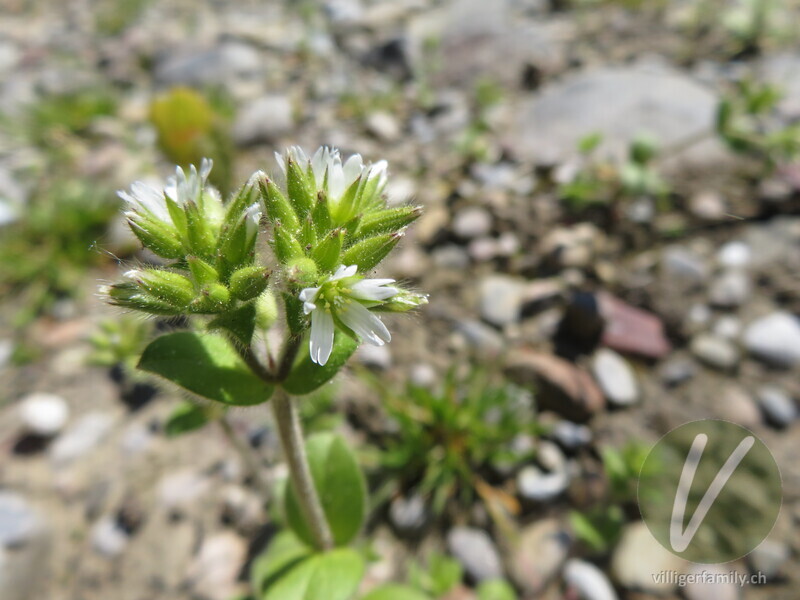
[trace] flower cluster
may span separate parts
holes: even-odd
[[[366,277],[389,253],[404,235],[405,228],[422,214],[418,206],[387,207],[383,192],[387,179],[387,162],[365,164],[360,154],[343,160],[338,151],[324,146],[310,157],[295,146],[278,156],[279,176],[274,180],[259,170],[226,204],[207,181],[212,162],[204,160],[198,170],[191,166],[188,174],[179,168],[162,191],[137,181],[128,192],[120,192],[131,229],[148,249],[171,263],[169,268],[142,268],[127,272],[126,281],[106,288],[111,303],[155,314],[218,314],[217,323],[229,323],[220,317],[235,312],[239,315],[237,330],[253,330],[239,325],[243,317],[268,326],[276,317],[275,297],[282,297],[290,335],[303,336],[310,321],[308,343],[312,362],[325,366],[332,352],[335,331],[381,346],[392,338],[375,311],[405,312],[426,302],[426,296],[403,289],[392,280]],[[256,252],[256,240],[262,213],[273,260],[268,269]],[[259,319],[262,307],[270,307],[271,320]],[[248,312],[241,310],[251,304],[257,310]]]

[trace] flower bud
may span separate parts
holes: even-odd
[[[149,249],[162,258],[173,259],[184,258],[185,252],[177,231],[174,226],[148,216],[133,213],[129,213],[128,222],[132,231],[145,247]]]
[[[263,292],[266,288],[271,270],[258,266],[247,266],[239,269],[233,273],[230,279],[230,290],[234,297],[243,301],[248,301],[254,298]]]
[[[288,156],[286,163],[286,168],[288,199],[298,216],[303,216],[310,211],[314,205],[315,197],[315,187],[309,179],[310,179],[306,170],[306,165],[300,165],[292,156]]]
[[[295,232],[300,226],[297,214],[289,202],[274,182],[264,175],[258,178],[258,185],[261,197],[264,203],[267,217],[273,223],[279,221],[286,227]]]
[[[422,213],[422,208],[418,206],[404,206],[402,207],[394,208],[368,213],[363,216],[355,235],[355,239],[360,239],[384,233],[389,233],[398,231],[407,226],[417,219]]]
[[[129,270],[124,276],[137,284],[151,296],[176,308],[186,307],[193,299],[195,295],[195,290],[191,281],[183,275],[169,271],[157,269]]]
[[[190,308],[192,312],[200,314],[215,313],[221,312],[227,308],[230,302],[231,296],[230,291],[223,285],[219,283],[211,283],[203,287],[200,294],[192,303]]]
[[[179,308],[175,307],[154,297],[147,293],[140,287],[136,284],[132,282],[125,282],[101,287],[100,292],[102,295],[106,296],[110,304],[130,309],[158,315],[180,315],[183,311]]]
[[[309,286],[316,282],[319,276],[317,265],[311,258],[299,258],[289,263],[286,273],[289,280],[293,283],[304,286]]]
[[[388,234],[383,234],[365,239],[356,243],[345,251],[341,260],[342,264],[349,265],[356,265],[359,271],[363,273],[372,269],[383,260],[396,245],[403,236],[405,232],[401,231],[400,232]]]
[[[409,291],[400,289],[398,293],[385,302],[374,308],[376,310],[386,312],[395,312],[400,313],[410,311],[428,303],[428,295],[416,293]]]

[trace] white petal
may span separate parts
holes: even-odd
[[[363,168],[363,161],[361,155],[355,154],[346,161],[343,167],[344,180],[345,190],[361,175]]]
[[[329,281],[334,281],[353,276],[357,273],[357,265],[346,266],[341,264],[337,269],[335,273],[329,279]]]
[[[329,164],[327,180],[329,198],[337,202],[341,197],[345,190],[345,175],[340,161],[334,161]]]
[[[274,155],[277,163],[280,169],[284,176],[285,176],[286,172],[286,163],[285,165],[286,160],[284,156],[277,152],[275,152]]]
[[[205,183],[213,166],[213,160],[209,158],[203,158],[201,162],[200,174],[201,182]]]
[[[321,146],[314,154],[311,160],[312,169],[317,187],[321,187],[324,179],[325,171],[327,167],[328,150],[327,147]]]
[[[319,287],[313,287],[309,288],[306,288],[301,291],[299,295],[300,300],[306,302],[313,303],[315,300],[320,289]]]
[[[350,302],[338,313],[342,321],[354,332],[365,341],[373,345],[381,346],[386,342],[391,341],[391,334],[379,318],[358,302]]]
[[[332,351],[334,336],[334,324],[333,319],[330,313],[324,310],[319,309],[312,312],[312,318],[310,339],[309,346],[311,360],[317,364],[322,365],[326,364]]]
[[[360,299],[374,301],[380,301],[390,298],[398,293],[397,289],[393,287],[385,287],[387,284],[394,283],[394,279],[364,279],[351,286],[351,296]]]

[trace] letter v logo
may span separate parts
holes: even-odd
[[[683,530],[684,517],[687,503],[693,480],[708,440],[708,435],[700,433],[696,436],[685,461],[675,496],[670,527],[670,543],[676,552],[683,552],[690,544],[711,507],[725,485],[741,462],[752,447],[755,441],[754,436],[748,436],[744,438],[730,455],[709,486],[692,516],[685,530]]]

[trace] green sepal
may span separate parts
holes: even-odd
[[[161,257],[173,260],[183,258],[185,253],[182,243],[175,228],[167,225],[161,221],[137,214],[136,216],[128,219],[130,229],[143,245]]]
[[[323,236],[332,228],[332,219],[326,195],[324,191],[320,190],[317,195],[316,201],[312,211],[312,218],[317,230],[317,236]]]
[[[314,205],[315,195],[314,187],[310,183],[308,175],[298,163],[291,156],[287,158],[286,169],[288,199],[298,216],[302,217],[311,210]]]
[[[184,308],[173,306],[154,297],[142,290],[137,284],[129,282],[123,282],[109,286],[105,289],[110,304],[155,315],[178,315],[183,314]]]
[[[348,334],[338,330],[334,333],[334,342],[331,354],[325,365],[319,365],[311,361],[308,336],[305,337],[289,375],[283,386],[288,392],[294,395],[304,395],[312,392],[331,380],[345,364],[358,347],[359,342]]]
[[[254,375],[225,336],[209,333],[177,332],[161,336],[150,343],[143,353],[138,365],[139,369],[158,375],[195,394],[228,405],[255,405],[267,401],[273,392],[273,387]]]
[[[406,206],[387,209],[365,214],[362,218],[353,239],[359,240],[381,234],[396,232],[413,223],[422,213],[422,208],[417,206]]]
[[[261,195],[264,202],[267,218],[274,223],[279,221],[293,232],[298,230],[300,226],[298,215],[290,203],[275,183],[267,177],[263,176],[258,179],[258,184]]]
[[[366,516],[367,493],[365,480],[354,453],[340,435],[327,432],[315,434],[309,437],[305,445],[309,465],[316,490],[336,546],[344,546],[351,542],[360,531]],[[287,523],[301,540],[313,546],[314,536],[304,517],[293,486],[289,485],[286,490],[284,504]]]
[[[400,289],[397,294],[384,302],[378,303],[372,307],[375,311],[399,313],[408,312],[428,303],[428,296],[425,294],[421,294]]]
[[[307,251],[315,246],[317,241],[317,237],[314,223],[311,215],[307,214],[303,221],[298,234],[298,240],[304,248],[305,251]]]
[[[217,329],[224,329],[234,336],[235,339],[245,347],[251,345],[256,323],[256,310],[255,303],[248,303],[234,310],[223,313],[218,316],[208,324],[208,328],[212,330]]]
[[[191,256],[186,259],[188,267],[198,285],[202,286],[206,284],[219,282],[219,274],[215,268],[204,260],[194,256]]]
[[[362,185],[362,178],[360,175],[344,192],[335,207],[333,207],[332,214],[333,220],[337,223],[342,223],[352,218],[357,211],[359,192]]]
[[[255,298],[259,295],[266,289],[271,270],[267,268],[259,266],[247,266],[239,269],[231,275],[229,285],[232,295],[236,298],[243,301],[248,301]]]
[[[187,228],[187,217],[181,206],[166,194],[164,194],[165,203],[169,214],[172,221],[177,230],[182,237],[187,237],[188,233]]]
[[[340,263],[339,259],[341,252],[345,235],[345,231],[340,228],[330,231],[328,235],[317,244],[311,253],[311,257],[322,271],[330,271]]]
[[[195,254],[207,259],[213,259],[215,253],[216,243],[215,236],[211,229],[207,220],[195,202],[190,201],[185,204],[185,209],[187,228],[187,237],[191,248]]]
[[[362,274],[372,269],[380,263],[391,251],[395,247],[405,233],[401,232],[383,234],[365,239],[356,243],[347,249],[343,255],[341,262],[346,265],[357,265],[358,271]]]
[[[136,275],[134,275],[136,283],[151,296],[168,304],[178,307],[185,307],[195,298],[195,287],[188,278],[178,273],[160,269],[144,269],[135,271]]]
[[[285,264],[293,260],[305,257],[305,252],[299,242],[285,226],[280,222],[276,222],[273,227],[273,238],[272,243],[276,256],[281,263]]]

